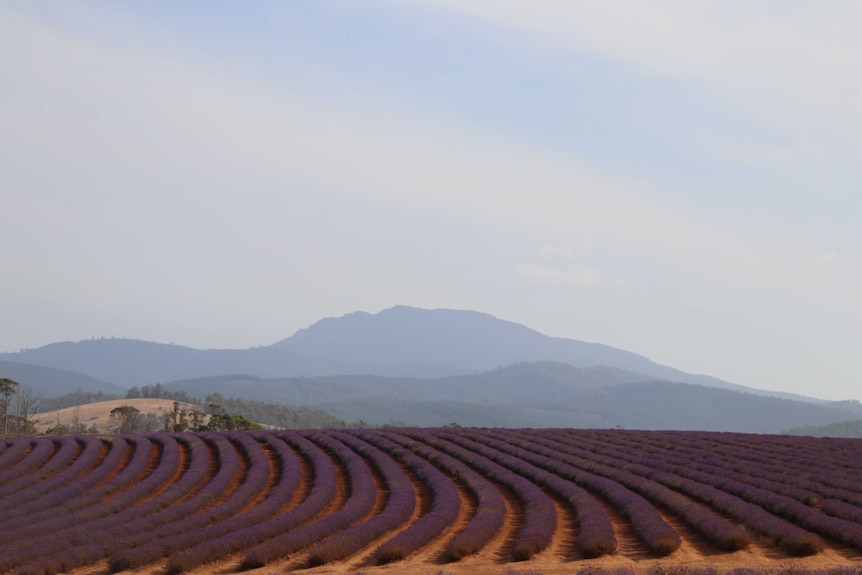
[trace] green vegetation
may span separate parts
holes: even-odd
[[[139,425],[141,418],[141,414],[140,410],[132,406],[124,405],[111,410],[111,418],[118,433],[131,433],[136,431]]]
[[[343,420],[325,411],[312,409],[305,407],[293,407],[284,405],[239,399],[232,397],[226,398],[220,394],[212,394],[206,397],[207,412],[211,414],[211,418],[224,418],[223,412],[236,414],[232,417],[243,417],[261,424],[286,429],[340,428],[345,428],[349,425]],[[219,429],[236,429],[233,427],[222,427]]]
[[[145,385],[140,388],[133,386],[126,394],[125,399],[144,398],[167,399],[187,403],[201,403],[199,399],[192,397],[184,391],[177,391],[169,389],[160,383],[152,385]]]
[[[844,421],[818,426],[808,426],[798,427],[787,430],[784,434],[791,435],[798,435],[820,437],[862,438],[862,419]]]
[[[42,400],[41,411],[46,412],[58,410],[81,405],[106,401],[121,399],[123,396],[112,394],[107,394],[101,391],[94,392],[78,389],[78,390],[60,395],[55,397],[48,397]]]
[[[263,379],[249,376],[235,375],[170,382],[167,387],[200,396],[214,393],[257,401],[306,406],[327,412],[347,422],[363,420],[372,426],[386,425],[394,418],[415,426],[440,426],[454,421],[466,426],[481,427],[556,427],[743,431],[753,433],[778,433],[793,426],[826,424],[861,417],[862,411],[853,403],[813,403],[761,396],[724,389],[674,382],[643,380],[644,375],[605,367],[581,368],[554,362],[516,364],[484,373],[429,379],[364,375],[350,375]]]
[[[102,432],[94,425],[88,427],[84,424],[79,422],[80,423],[66,424],[59,424],[46,430],[44,434],[51,435],[61,435],[84,434],[98,434]]]

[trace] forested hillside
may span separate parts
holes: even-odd
[[[862,438],[862,419],[856,419],[854,420],[844,421],[818,426],[810,426],[796,427],[789,429],[786,433],[792,435],[801,435],[819,437],[827,437]]]
[[[369,375],[265,379],[245,376],[231,376],[170,382],[166,387],[198,396],[213,393],[275,403],[306,406],[324,410],[346,421],[363,421],[375,426],[397,422],[413,425],[436,426],[454,423],[467,426],[514,427],[557,427],[655,429],[689,429],[778,433],[800,424],[819,425],[855,418],[856,414],[851,408],[768,397],[691,384],[644,380],[644,375],[606,367],[580,368],[554,362],[521,363],[479,374],[434,378],[391,378]]]

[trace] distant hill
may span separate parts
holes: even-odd
[[[557,362],[537,362],[519,364],[478,374],[435,378],[390,378],[379,376],[325,376],[267,379],[245,376],[195,379],[167,383],[166,387],[199,396],[204,393],[217,393],[261,401],[303,405],[324,410],[347,421],[362,421],[376,425],[392,423],[433,426],[455,423],[466,426],[497,427],[569,427],[735,431],[758,433],[776,433],[800,424],[820,425],[853,417],[853,411],[839,407],[774,398],[691,384],[650,380],[642,374],[604,367],[580,368]]]
[[[75,371],[125,387],[150,384],[177,379],[236,373],[250,373],[266,377],[274,377],[319,372],[331,373],[326,366],[299,356],[287,350],[270,347],[261,347],[243,350],[202,350],[176,345],[172,345],[129,339],[110,338],[56,343],[34,349],[8,354],[0,354],[0,358],[18,362]]]
[[[108,394],[125,394],[125,388],[93,377],[65,369],[59,369],[10,361],[0,360],[0,377],[10,378],[24,387],[28,387],[41,396],[55,396],[80,390],[87,392],[102,392]]]
[[[824,425],[795,427],[784,432],[789,435],[798,435],[820,437],[855,438],[862,438],[862,419],[853,419],[855,420],[842,421]]]
[[[0,355],[0,360],[74,371],[124,387],[239,373],[264,378],[328,376],[340,374],[362,374],[394,377],[435,378],[476,374],[521,362],[552,361],[582,368],[601,366],[640,374],[640,379],[656,379],[698,384],[759,394],[814,400],[740,386],[704,375],[689,374],[670,367],[657,364],[640,355],[601,344],[547,336],[525,326],[473,311],[439,309],[433,310],[397,306],[374,314],[356,312],[337,318],[326,318],[272,345],[242,350],[207,350],[128,339],[102,339],[57,343],[34,349]]]

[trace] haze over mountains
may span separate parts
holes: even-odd
[[[355,374],[407,377],[439,377],[482,372],[521,362],[556,361],[579,367],[606,366],[635,372],[654,378],[766,393],[702,375],[695,375],[657,364],[640,355],[600,344],[547,336],[525,326],[473,311],[449,310],[426,310],[398,305],[375,314],[356,312],[337,318],[326,318],[274,344],[241,350],[217,349],[200,350],[182,346],[116,338],[54,343],[38,348],[0,355],[1,360],[74,371],[120,386],[130,386],[217,375],[242,374],[265,377]]]
[[[321,376],[269,379],[234,376],[205,378],[168,383],[169,388],[196,396],[212,393],[273,402],[280,401],[326,411],[347,421],[363,421],[371,425],[400,424],[437,426],[455,423],[465,426],[496,427],[621,427],[631,429],[680,429],[777,433],[798,425],[801,420],[812,426],[862,417],[858,404],[819,404],[757,395],[693,384],[652,380],[641,374],[605,367],[579,368],[557,362],[536,362],[517,364],[488,372],[439,378],[398,378],[364,375]]]
[[[652,362],[646,357],[600,344],[547,336],[525,326],[473,311],[428,310],[399,306],[373,314],[358,312],[320,321],[272,345],[242,350],[206,350],[127,339],[103,339],[58,343],[16,353],[0,354],[0,371],[45,395],[61,394],[72,385],[116,393],[117,388],[161,382],[201,397],[214,393],[325,409],[347,420],[380,423],[395,421],[428,426],[456,422],[462,425],[624,427],[774,431],[800,425],[820,425],[854,417],[855,405],[787,401],[795,396],[743,387],[703,375],[690,374]]]

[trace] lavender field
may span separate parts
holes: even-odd
[[[99,436],[27,437],[0,440],[0,573],[133,572],[169,573],[258,570],[263,573],[336,567],[346,573],[502,572],[507,569],[562,573],[691,568],[850,568],[862,560],[862,441],[719,433],[600,430],[407,428],[378,430],[225,432]]]

